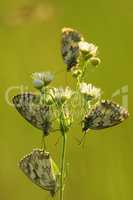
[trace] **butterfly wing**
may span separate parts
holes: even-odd
[[[59,172],[55,174],[53,173],[52,166],[52,161],[53,161],[50,156],[49,153],[39,149],[34,149],[30,154],[26,156],[21,160],[19,164],[20,168],[29,179],[34,183],[40,187],[45,190],[50,191],[51,195],[53,196],[57,191],[59,187],[58,179],[59,175]]]
[[[97,130],[106,128],[114,126],[119,124],[127,118],[129,114],[128,115],[128,111],[124,108],[113,102],[108,100],[103,100],[97,104],[85,117],[83,121],[83,131],[88,131],[86,130],[92,129]]]
[[[67,66],[67,70],[69,70],[78,64],[79,50],[78,42],[81,42],[79,41],[84,40],[80,33],[77,31],[73,29],[69,28],[63,28],[62,31],[62,35],[61,48],[61,52],[64,62]]]
[[[43,130],[46,135],[51,125],[50,121],[49,120],[49,107],[45,105],[40,105],[39,102],[39,96],[34,94],[28,93],[24,93],[13,97],[13,103],[18,112],[30,123],[35,127],[40,129]]]

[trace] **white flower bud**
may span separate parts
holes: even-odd
[[[91,57],[90,59],[90,63],[95,66],[99,65],[101,62],[101,60],[97,57]]]

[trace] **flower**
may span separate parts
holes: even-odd
[[[72,97],[73,93],[73,91],[68,87],[64,88],[66,89],[60,88],[54,88],[50,89],[50,94],[54,100],[58,103],[63,103],[70,99]]]
[[[43,87],[44,86],[48,85],[53,79],[53,75],[49,72],[36,72],[32,74],[33,82],[34,86],[39,89]]]
[[[100,98],[101,94],[101,89],[99,88],[97,88],[91,84],[88,84],[84,82],[80,83],[79,89],[80,87],[80,92],[84,95],[85,95],[86,98],[87,96],[87,100],[97,99]]]
[[[91,43],[89,43],[85,41],[81,41],[78,43],[80,51],[84,53],[89,53],[91,57],[92,55],[93,57],[96,56],[98,48],[98,47]]]

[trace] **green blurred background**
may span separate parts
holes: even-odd
[[[5,99],[5,94],[8,88],[15,86],[28,85],[32,89],[31,79],[30,77],[32,72],[39,71],[51,70],[56,74],[54,84],[58,86],[69,84],[72,88],[74,83],[71,77],[65,70],[65,66],[60,55],[60,32],[62,27],[67,26],[80,30],[88,41],[96,43],[99,47],[102,64],[94,71],[92,67],[88,70],[87,81],[92,83],[97,86],[102,88],[104,98],[110,98],[113,93],[125,86],[129,86],[130,89],[128,94],[120,94],[113,99],[122,104],[123,95],[129,95],[130,102],[133,102],[133,97],[131,93],[132,73],[132,47],[133,25],[133,4],[131,1],[101,0],[90,1],[70,0],[65,1],[57,0],[42,1],[36,0],[0,0],[0,7],[0,95],[0,123],[1,127],[0,140],[0,200],[21,200],[25,199],[40,200],[45,200],[50,199],[50,195],[30,182],[21,172],[18,167],[18,160],[34,148],[40,146],[41,136],[40,131],[34,128],[23,119],[19,115],[14,108],[8,105]],[[90,131],[86,138],[84,148],[78,146],[75,137],[80,138],[82,134],[78,126],[74,126],[70,133],[68,144],[67,159],[70,165],[69,172],[69,176],[65,193],[65,199],[104,200],[133,200],[133,138],[131,124],[131,110],[133,106],[129,105],[130,118],[119,126],[97,132]],[[58,137],[58,133],[53,133],[48,139],[48,146],[54,159],[59,162],[60,143],[55,146]],[[10,92],[10,97],[19,92],[17,88]]]

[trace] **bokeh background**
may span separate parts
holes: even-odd
[[[80,30],[88,41],[93,42],[99,46],[100,55],[102,62],[100,66],[95,70],[92,68],[88,69],[87,80],[100,88],[104,91],[103,98],[110,98],[115,91],[120,90],[124,86],[128,86],[130,92],[121,93],[113,99],[121,104],[124,96],[129,98],[129,106],[130,118],[119,126],[97,132],[91,131],[86,138],[84,148],[77,145],[76,137],[80,138],[82,134],[78,126],[75,125],[69,134],[67,157],[69,164],[69,176],[65,193],[65,199],[104,200],[133,200],[133,149],[132,116],[131,111],[133,107],[132,84],[132,58],[133,14],[132,10],[133,4],[130,0],[125,1],[115,0],[97,0],[93,1],[69,0],[65,1],[57,0],[50,0],[46,1],[36,0],[0,0],[0,97],[0,180],[0,200],[21,200],[25,199],[40,200],[46,200],[51,198],[49,194],[31,183],[21,172],[18,167],[18,163],[19,159],[29,152],[35,147],[40,147],[41,139],[41,133],[21,118],[14,108],[7,103],[5,96],[8,88],[12,87],[27,86],[32,89],[31,73],[37,71],[53,71],[56,75],[53,85],[58,86],[64,85],[74,86],[74,82],[69,74],[67,73],[60,54],[60,36],[61,28],[65,26],[71,27]],[[53,133],[48,139],[48,147],[54,159],[59,163],[60,142],[55,146],[58,137],[58,133]],[[17,88],[9,92],[10,97],[20,92]]]

